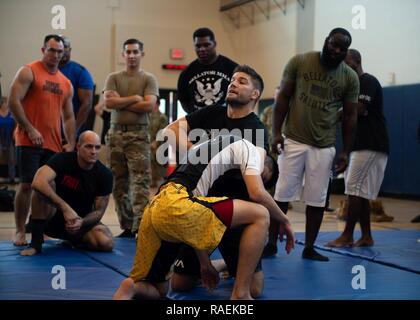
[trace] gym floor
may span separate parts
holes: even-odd
[[[298,241],[295,249],[287,260],[282,247],[276,257],[262,260],[266,276],[263,300],[314,299],[340,299],[345,300],[364,299],[409,299],[420,299],[419,291],[420,285],[420,258],[418,247],[420,235],[420,223],[411,223],[412,219],[420,214],[420,201],[398,199],[381,197],[385,213],[395,219],[391,222],[372,222],[373,238],[377,240],[372,250],[348,252],[323,252],[334,261],[324,264],[300,259],[305,228],[305,204],[296,201],[288,213]],[[23,259],[19,255],[19,249],[11,244],[15,232],[14,212],[0,212],[0,277],[3,284],[0,288],[0,299],[13,300],[58,300],[110,299],[118,284],[130,271],[135,248],[135,242],[127,239],[118,239],[113,254],[81,252],[58,246],[50,242],[46,242],[46,254],[34,259]],[[200,287],[189,293],[171,293],[168,298],[178,300],[222,300],[229,299],[232,283],[230,279],[222,282],[218,288],[210,294]],[[343,230],[346,222],[338,219],[335,212],[325,213],[317,243],[321,246],[336,236],[335,232]],[[64,264],[69,275],[68,289],[62,292],[50,289],[51,265]],[[362,293],[350,287],[353,265],[363,265],[368,271],[369,277],[368,288]],[[115,237],[121,232],[115,210],[114,200],[111,196],[109,205],[102,220],[110,229]],[[329,207],[337,209],[345,196],[332,194]],[[105,162],[105,150],[101,150],[101,161]],[[384,282],[384,278],[398,279],[398,281]],[[15,189],[17,185],[7,186]],[[219,258],[216,251],[214,258]],[[32,289],[28,291],[28,283]],[[153,188],[152,195],[157,191]],[[29,233],[26,240],[30,240]]]
[[[411,223],[410,221],[415,217],[420,214],[420,201],[396,199],[395,198],[381,197],[386,214],[394,217],[394,221],[390,222],[372,222],[372,230],[420,230],[420,223]],[[14,212],[0,212],[0,241],[9,240],[13,239],[15,227],[14,216]],[[305,228],[305,207],[303,203],[299,202],[294,202],[293,207],[288,213],[295,232],[304,232]],[[102,221],[109,227],[115,236],[121,232],[115,210],[113,198],[111,196],[110,202]],[[335,213],[326,213],[320,231],[342,231],[345,225],[344,221],[337,219]],[[341,195],[331,195],[330,208],[338,208],[340,203],[345,197]],[[16,188],[16,185],[12,185],[8,188]],[[29,233],[26,238],[30,239]],[[157,190],[153,189],[152,194]]]

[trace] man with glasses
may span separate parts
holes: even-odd
[[[58,69],[58,65],[63,55],[64,47],[62,38],[57,35],[47,35],[44,39],[41,59],[28,64],[19,69],[13,81],[9,97],[9,107],[17,124],[15,135],[17,158],[20,176],[20,182],[15,201],[15,212],[16,230],[14,244],[18,246],[26,245],[25,232],[25,224],[31,201],[32,190],[31,184],[36,171],[41,166],[55,153],[63,151],[69,152],[73,150],[75,145],[75,123],[72,104],[73,90],[71,83]],[[64,125],[64,132],[67,143],[62,146],[61,131],[61,117]]]
[[[77,146],[77,152],[65,152],[56,154],[43,166],[36,173],[32,185],[36,192],[33,198],[32,215],[32,241],[29,248],[22,251],[20,255],[31,256],[42,252],[43,234],[56,238],[69,241],[74,246],[97,251],[112,251],[114,245],[112,234],[108,228],[104,225],[100,221],[107,207],[113,184],[112,172],[98,160],[99,152],[101,145],[99,136],[94,131],[85,131],[80,136]]]

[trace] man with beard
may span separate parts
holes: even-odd
[[[310,52],[294,56],[287,64],[284,71],[280,90],[276,98],[273,123],[273,148],[280,152],[278,160],[280,174],[278,179],[274,198],[283,212],[287,211],[289,201],[299,200],[301,196],[306,205],[306,216],[305,247],[302,254],[302,258],[320,261],[328,261],[329,259],[315,251],[313,247],[322,222],[328,186],[330,171],[335,154],[336,127],[338,122],[339,110],[343,109],[342,120],[343,150],[339,155],[335,168],[337,173],[344,171],[348,163],[348,155],[352,148],[357,119],[357,106],[359,90],[359,83],[357,75],[344,61],[352,39],[350,33],[342,28],[334,28],[325,40],[322,52]],[[277,250],[277,237],[271,235],[264,253],[276,254]],[[281,131],[285,120],[284,138]],[[270,227],[271,232],[277,232],[276,228]]]
[[[207,106],[219,104],[224,104],[228,86],[234,69],[237,65],[237,63],[224,56],[217,53],[216,46],[217,45],[213,31],[207,28],[199,28],[194,32],[193,37],[195,49],[197,57],[180,75],[178,82],[178,98],[183,108],[187,114]]]
[[[193,138],[202,133],[201,140],[220,134],[231,134],[245,138],[255,146],[263,156],[268,150],[268,136],[264,126],[257,116],[253,111],[257,102],[260,97],[264,87],[263,79],[255,70],[245,64],[235,68],[232,78],[227,90],[227,108],[219,105],[203,108],[186,116],[169,125],[168,128],[173,131],[179,144],[177,148],[182,155],[182,143],[186,142],[188,138]],[[189,290],[195,286],[200,275],[200,264],[192,247],[183,247],[175,264],[174,271],[171,281],[171,288],[176,291],[184,291]],[[249,193],[239,170],[230,170],[214,182],[213,186],[209,190],[207,196],[226,196],[237,199],[250,200]],[[219,247],[230,275],[235,276],[237,270],[239,246],[243,228],[239,227],[228,230],[224,235]],[[264,280],[261,264],[259,260],[253,276],[251,286],[251,297],[257,297],[262,293]],[[188,141],[188,148],[192,146],[192,141]]]
[[[348,196],[348,214],[345,229],[341,235],[336,239],[328,243],[327,246],[334,247],[354,246],[358,247],[365,246],[372,246],[374,242],[372,238],[370,227],[370,200],[376,199],[383,179],[389,152],[389,142],[385,119],[383,114],[382,93],[382,88],[378,80],[373,76],[363,71],[361,61],[362,59],[360,53],[354,49],[350,49],[347,54],[345,62],[349,66],[358,74],[360,83],[360,91],[358,109],[358,122],[355,141],[350,156],[349,166],[345,173],[345,192]],[[361,238],[353,244],[353,232],[357,222],[359,220],[362,234]]]

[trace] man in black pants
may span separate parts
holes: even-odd
[[[106,251],[113,251],[113,238],[109,229],[104,225],[100,221],[108,205],[109,196],[112,191],[112,173],[98,159],[99,151],[101,146],[99,136],[92,131],[85,131],[80,136],[77,146],[77,152],[59,153],[54,156],[36,172],[32,186],[37,191],[33,201],[32,222],[32,241],[29,248],[22,251],[20,255],[31,256],[42,252],[43,234],[53,237],[70,241],[73,245],[91,250]]]

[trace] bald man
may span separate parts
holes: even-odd
[[[29,248],[22,251],[20,255],[31,256],[42,252],[43,234],[60,239],[67,240],[74,246],[97,251],[113,251],[113,238],[109,229],[104,225],[100,221],[107,207],[113,184],[112,172],[104,166],[98,159],[99,152],[101,145],[99,136],[94,131],[85,131],[80,136],[77,146],[77,152],[59,153],[54,156],[43,166],[37,171],[31,187],[37,192],[33,200],[32,223],[32,240]]]

